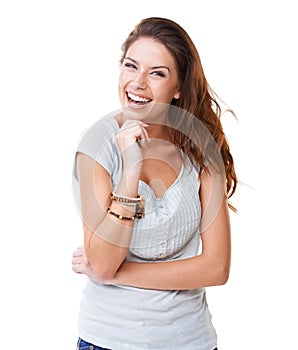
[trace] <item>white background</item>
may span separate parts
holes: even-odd
[[[233,258],[230,280],[226,286],[208,288],[209,304],[218,334],[220,350],[287,349],[296,347],[297,315],[297,224],[296,124],[297,114],[297,19],[294,1],[134,1],[94,1],[84,0],[21,1],[5,0],[0,4],[0,99],[1,127],[0,131],[1,175],[1,278],[1,347],[74,350],[77,337],[77,317],[84,278],[71,272],[71,255],[82,239],[80,219],[72,196],[71,177],[73,157],[78,142],[84,130],[105,114],[118,108],[117,84],[118,66],[122,43],[135,24],[145,17],[162,16],[175,20],[187,30],[199,50],[207,78],[211,86],[238,116],[238,124],[231,116],[225,115],[223,121],[233,152],[241,184],[233,201],[239,211],[237,215],[231,214],[233,233]]]

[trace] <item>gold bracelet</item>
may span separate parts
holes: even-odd
[[[136,198],[119,195],[115,194],[115,192],[112,192],[110,195],[110,197],[111,199],[116,201],[119,202],[129,205],[133,205],[137,204],[142,203],[144,202],[144,198],[138,194]]]

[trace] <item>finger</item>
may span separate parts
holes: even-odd
[[[76,266],[72,266],[72,270],[76,273],[78,273],[82,274],[83,272],[83,270],[80,265],[74,265]]]
[[[121,130],[120,129],[120,133],[121,133],[126,136],[138,136],[145,132],[147,133],[147,131],[145,131],[148,126],[147,124],[134,123],[134,124],[128,126]]]
[[[72,259],[72,263],[73,265],[76,264],[83,264],[87,265],[89,262],[87,258],[85,257],[79,256],[81,257],[76,257]]]
[[[86,255],[85,254],[85,252],[84,247],[80,246],[81,247],[78,247],[76,251],[73,253],[73,257],[80,256]]]
[[[82,252],[78,251],[75,251],[72,256],[75,257],[77,257],[82,256]]]
[[[146,127],[145,129],[143,126],[142,131],[144,135],[144,138],[145,140],[150,142],[151,141],[147,130],[146,131]]]
[[[131,136],[136,139],[140,140],[148,139],[149,137],[148,132],[145,127],[138,125],[137,125],[130,129],[127,135]]]
[[[84,246],[79,246],[77,249],[77,251],[82,252],[80,253],[85,253],[85,251]]]
[[[141,134],[136,141],[137,141],[140,147],[146,148],[147,146],[147,142],[151,142],[151,141],[148,134],[147,130],[143,129]]]

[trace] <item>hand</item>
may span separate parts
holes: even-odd
[[[77,273],[86,275],[94,281],[94,282],[103,284],[105,282],[95,274],[88,260],[83,246],[81,246],[77,248],[77,250],[73,253],[72,266],[72,270]]]
[[[148,125],[141,121],[135,120],[126,120],[120,129],[116,137],[116,140],[123,159],[123,168],[126,173],[130,175],[136,174],[138,178],[141,173],[143,162],[143,158],[141,150],[141,147],[146,147],[146,142],[150,141],[147,130]]]

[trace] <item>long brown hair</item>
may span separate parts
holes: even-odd
[[[211,89],[206,79],[198,52],[193,42],[185,30],[179,25],[173,21],[165,18],[151,17],[142,20],[134,29],[130,34],[122,46],[122,55],[120,61],[122,63],[130,46],[137,40],[142,37],[149,37],[160,42],[169,50],[175,61],[178,74],[178,81],[180,93],[180,98],[172,100],[171,104],[189,113],[197,118],[208,130],[214,139],[220,152],[224,167],[226,180],[226,191],[229,198],[234,194],[238,182],[234,166],[234,162],[232,157],[227,139],[224,133],[220,118],[221,114],[221,109],[215,94]],[[191,160],[199,164],[201,171],[206,168],[206,161],[201,149],[189,141],[189,137],[177,131],[173,141],[178,146],[187,154]],[[195,132],[194,125],[188,125],[191,131]]]

